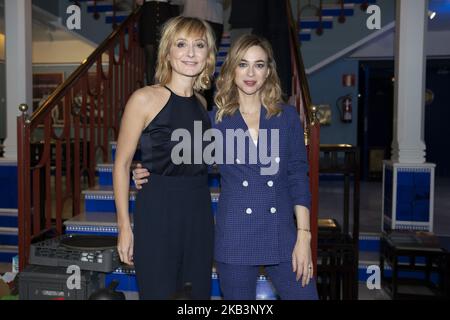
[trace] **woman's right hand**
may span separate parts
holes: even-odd
[[[145,168],[144,169],[140,163],[138,163],[135,168],[132,172],[133,173],[132,178],[137,189],[141,189],[143,184],[147,183],[149,179],[145,179],[145,178],[150,176],[150,172]]]
[[[120,258],[120,260],[124,263],[128,265],[133,265],[133,258],[134,240],[134,236],[132,231],[131,226],[130,226],[123,229],[119,229],[118,242],[117,248]]]

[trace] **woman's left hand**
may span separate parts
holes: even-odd
[[[301,277],[302,279],[302,286],[304,287],[308,285],[313,276],[313,267],[311,253],[311,248],[310,243],[311,237],[309,233],[303,232],[299,232],[295,246],[292,255],[292,260],[293,272],[296,272],[296,279],[298,282]]]

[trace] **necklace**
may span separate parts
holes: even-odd
[[[240,109],[241,114],[246,115],[254,115],[258,113],[260,111],[258,110],[253,112],[249,112],[243,111]]]

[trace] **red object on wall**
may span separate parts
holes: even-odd
[[[355,86],[355,75],[353,74],[344,74],[342,78],[342,83],[344,87],[351,87]]]

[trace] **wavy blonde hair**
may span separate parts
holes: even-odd
[[[263,107],[267,109],[267,118],[280,114],[281,110],[279,105],[282,101],[282,92],[279,78],[276,69],[276,64],[273,55],[273,51],[269,42],[264,38],[251,34],[247,34],[242,36],[232,45],[228,54],[222,66],[220,74],[216,83],[217,91],[214,101],[218,109],[216,116],[216,122],[220,122],[226,116],[232,115],[239,109],[239,96],[238,89],[234,81],[236,69],[243,58],[248,49],[254,46],[259,46],[266,52],[268,61],[267,62],[269,74],[266,80],[260,90],[260,94]]]
[[[208,53],[204,70],[198,75],[194,83],[194,90],[199,91],[209,89],[211,85],[211,79],[215,70],[215,57],[216,55],[215,40],[214,34],[209,24],[201,19],[188,17],[178,16],[169,20],[164,24],[159,45],[156,65],[155,80],[161,85],[165,85],[171,80],[172,72],[172,68],[168,59],[171,47],[175,42],[177,38],[180,34],[189,35],[197,35],[206,38]]]

